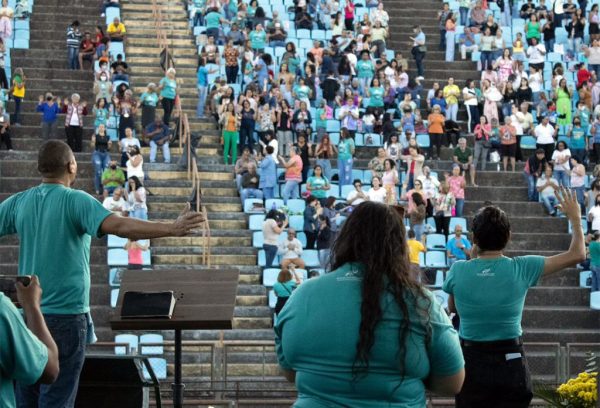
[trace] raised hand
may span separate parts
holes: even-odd
[[[200,228],[205,221],[203,214],[195,211],[191,211],[191,207],[188,202],[185,207],[177,219],[173,222],[172,227],[172,236],[184,236],[189,234],[192,230]]]
[[[581,219],[581,208],[577,200],[576,195],[574,191],[561,186],[561,187],[555,190],[555,194],[559,203],[558,207],[560,211],[564,213],[570,221],[572,225],[580,225]]]

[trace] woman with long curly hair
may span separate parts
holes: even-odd
[[[440,394],[454,395],[460,391],[464,375],[463,362],[457,335],[435,297],[423,285],[411,278],[406,233],[402,218],[394,207],[376,203],[364,202],[356,207],[345,222],[331,249],[332,272],[314,281],[309,280],[298,288],[280,313],[275,328],[278,359],[287,379],[296,382],[299,397],[295,406],[398,407],[422,407],[426,404],[425,389]]]

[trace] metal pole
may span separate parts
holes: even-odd
[[[172,384],[174,408],[183,408],[183,392],[185,387],[182,381],[182,343],[181,330],[177,329],[175,331],[175,342],[174,371],[175,369],[174,378],[174,383]]]

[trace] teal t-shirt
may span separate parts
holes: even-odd
[[[220,21],[222,17],[220,13],[213,11],[205,15],[204,20],[205,18],[206,28],[210,29],[211,28],[218,28],[220,25]]]
[[[591,241],[589,245],[590,257],[591,261],[591,265],[594,266],[600,267],[600,242],[595,241]]]
[[[586,133],[584,127],[573,127],[570,140],[569,147],[572,149],[586,149]]]
[[[145,92],[141,95],[140,100],[141,104],[144,105],[155,107],[157,106],[159,100],[159,96],[154,92],[151,93]]]
[[[256,50],[257,49],[263,49],[265,48],[266,40],[266,32],[263,30],[259,32],[260,31],[253,30],[249,35],[249,39],[251,43],[251,48]]]
[[[369,88],[369,96],[370,94],[369,106],[374,107],[383,107],[384,105],[383,97],[384,95],[384,88],[382,87],[373,87]]]
[[[283,283],[277,282],[273,285],[273,289],[275,293],[278,297],[287,297],[291,296],[292,292],[296,288],[296,284],[295,280],[291,280]]]
[[[512,339],[522,335],[521,321],[526,295],[529,288],[536,285],[543,272],[545,260],[543,256],[525,256],[512,258],[504,257],[489,259],[476,258],[468,261],[459,261],[452,265],[443,286],[444,291],[454,296],[455,305],[461,320],[459,333],[461,338],[474,341],[492,341]]]
[[[107,125],[108,118],[109,114],[108,110],[105,108],[98,108],[94,107],[95,119],[94,126],[97,127],[101,124]]]
[[[327,126],[327,119],[321,119],[322,115],[326,112],[326,109],[322,108],[318,108],[320,109],[317,109],[316,122],[316,127],[319,128],[326,128]]]
[[[301,62],[299,58],[295,57],[290,57],[287,61],[288,64],[288,68],[289,72],[295,75],[299,67]]]
[[[355,145],[353,139],[348,137],[347,139],[341,140],[338,146],[338,159],[341,160],[348,160],[352,158],[352,151],[355,147]]]
[[[308,99],[309,97],[310,89],[308,86],[304,85],[305,86],[299,86],[299,85],[294,87],[294,92],[295,92],[298,99]]]
[[[374,76],[374,66],[372,61],[370,60],[366,60],[366,61],[362,59],[358,61],[356,65],[357,75],[358,78],[369,78]]]
[[[318,279],[306,281],[296,289],[280,313],[275,327],[276,349],[280,366],[285,369],[296,371],[296,386],[298,390],[298,399],[293,407],[300,408],[342,407],[363,408],[395,407],[410,408],[421,408],[426,405],[424,380],[430,375],[441,376],[454,375],[463,368],[464,363],[457,334],[439,303],[428,290],[420,302],[427,315],[431,331],[431,342],[426,344],[426,326],[422,313],[417,313],[412,301],[407,302],[410,327],[405,343],[404,361],[401,358],[399,336],[401,325],[405,322],[403,314],[391,294],[382,295],[382,318],[375,329],[374,344],[371,350],[368,374],[353,381],[352,367],[355,359],[361,316],[361,305],[362,273],[356,264],[347,264]],[[401,366],[405,371],[403,380]]]
[[[307,182],[311,187],[311,195],[319,199],[326,198],[328,194],[328,190],[323,189],[330,184],[325,177],[320,177],[312,176],[308,178]]]
[[[176,80],[171,79],[167,77],[165,77],[161,79],[160,83],[163,87],[161,90],[160,95],[164,98],[171,99],[175,99],[176,95],[177,85]]]
[[[102,223],[111,213],[97,200],[85,192],[65,187],[59,184],[42,184],[12,196],[0,204],[0,235],[17,234],[20,240],[19,261],[19,275],[38,275],[43,291],[41,305],[43,314],[79,314],[89,312],[90,276],[90,250],[91,236],[102,236],[100,229]]]
[[[16,406],[13,388],[13,379],[24,385],[31,385],[37,382],[43,373],[48,361],[48,349],[26,326],[22,316],[6,296],[0,293],[0,408],[12,408]]]

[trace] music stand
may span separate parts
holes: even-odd
[[[234,269],[206,269],[204,270],[168,270],[138,271],[128,270],[123,273],[117,305],[117,311],[110,323],[112,330],[174,330],[175,341],[173,397],[174,407],[181,408],[183,404],[183,395],[184,385],[182,381],[181,365],[182,339],[181,334],[182,330],[231,330],[239,276],[239,271]],[[173,291],[177,301],[172,319],[121,319],[121,312],[123,295],[128,291],[156,292],[161,291]]]

